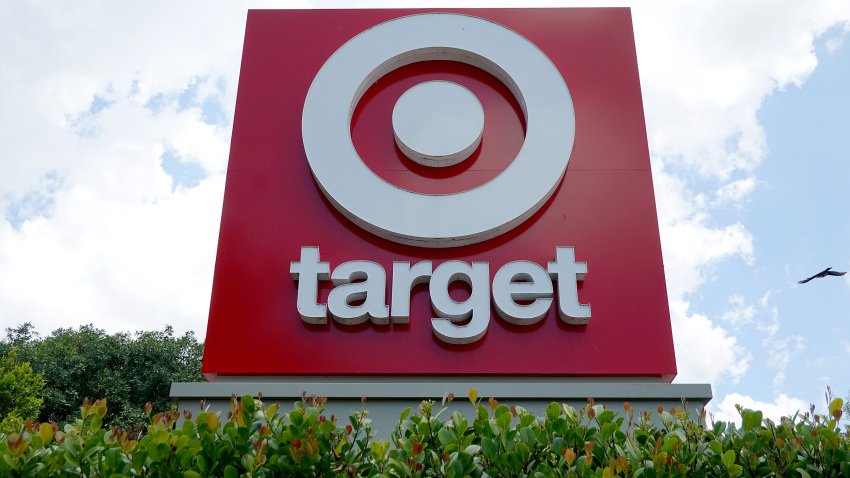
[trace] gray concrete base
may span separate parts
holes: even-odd
[[[422,400],[431,399],[439,404],[445,394],[450,391],[456,398],[448,408],[468,414],[473,410],[467,398],[470,387],[474,387],[479,397],[486,399],[492,397],[505,404],[521,406],[540,416],[551,402],[565,403],[580,408],[592,397],[597,404],[606,404],[611,410],[622,411],[624,402],[628,401],[636,410],[656,410],[658,406],[669,408],[686,406],[694,417],[712,397],[710,384],[668,384],[652,378],[610,378],[582,379],[558,377],[219,377],[219,381],[206,383],[174,382],[171,387],[171,397],[179,401],[180,410],[196,411],[200,400],[204,399],[213,410],[229,410],[230,396],[262,395],[264,404],[279,402],[286,405],[299,401],[303,393],[328,397],[327,413],[346,418],[352,411],[367,409],[377,435],[386,438],[392,431],[402,410],[406,407],[416,408]]]

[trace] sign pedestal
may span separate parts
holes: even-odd
[[[197,413],[200,400],[205,400],[212,410],[221,410],[224,415],[230,408],[230,397],[249,395],[256,397],[260,394],[265,405],[280,401],[284,409],[301,399],[304,393],[327,397],[327,416],[333,414],[342,419],[354,411],[367,410],[377,436],[388,437],[394,428],[402,410],[407,407],[417,408],[421,400],[433,400],[438,407],[446,393],[451,392],[455,398],[448,408],[468,415],[473,411],[467,398],[470,387],[475,388],[478,396],[486,400],[491,397],[504,404],[522,406],[538,416],[543,415],[550,402],[564,403],[580,409],[587,404],[588,398],[619,413],[623,413],[623,403],[628,401],[638,413],[643,410],[654,411],[660,406],[668,410],[673,407],[686,407],[693,417],[698,417],[701,409],[712,397],[710,384],[666,384],[655,378],[616,377],[596,378],[550,377],[237,377],[220,377],[217,382],[198,383],[174,382],[171,388],[171,397],[179,402],[179,409]]]

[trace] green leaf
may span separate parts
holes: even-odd
[[[510,425],[512,418],[510,410],[507,406],[503,405],[499,405],[496,409],[494,413],[498,425],[501,431],[504,432],[508,431],[510,429]]]
[[[500,434],[500,430],[498,424],[495,419],[491,418],[487,420],[487,430],[491,433],[489,434],[497,436]]]
[[[533,444],[536,442],[536,438],[531,428],[528,427],[520,429],[520,439],[522,443],[529,444]]]
[[[169,436],[169,431],[164,429],[163,429],[156,431],[153,436],[153,439],[155,443],[164,443],[168,440]]]
[[[248,411],[249,413],[253,413],[256,409],[256,405],[254,400],[251,395],[245,395],[241,397],[241,402],[243,406],[244,410]]]
[[[454,441],[455,437],[453,433],[448,429],[444,427],[439,430],[437,436],[438,434],[438,439],[443,446],[445,446]]]
[[[843,406],[843,399],[839,398],[835,398],[829,405],[829,413],[832,417],[836,412],[836,411],[841,410]]]
[[[722,461],[727,470],[730,469],[735,462],[736,455],[734,451],[730,450],[729,450],[722,455]]]
[[[552,442],[552,449],[555,453],[557,455],[561,455],[562,451],[563,450],[565,441],[562,437],[555,437],[553,441]]]
[[[379,461],[383,461],[390,446],[390,442],[383,440],[377,440],[372,443],[371,454],[373,460]]]
[[[762,422],[763,415],[761,411],[754,411],[745,409],[741,411],[742,419],[742,427],[745,432],[750,431],[754,428],[760,425]]]
[[[505,415],[511,416],[510,415],[510,409],[507,405],[501,404],[496,408],[494,412],[494,416],[498,418],[499,417]]]
[[[619,428],[617,424],[609,421],[609,422],[603,424],[600,431],[600,436],[603,442],[608,442],[611,437],[614,433]]]
[[[722,446],[717,440],[713,440],[709,443],[709,447],[714,454],[720,457],[723,453]]]
[[[687,438],[683,429],[676,429],[667,434],[664,440],[664,448],[671,454],[676,444],[677,443],[683,443],[687,442]]]
[[[551,402],[546,411],[546,415],[551,421],[559,417],[561,412],[561,406],[556,402]]]
[[[289,418],[291,423],[297,427],[301,425],[304,421],[304,413],[303,409],[298,408],[289,413]],[[350,420],[353,426],[357,425],[352,416]]]
[[[497,456],[498,452],[498,447],[495,441],[488,437],[484,437],[481,441],[481,448],[484,456],[491,460]]]
[[[448,468],[452,471],[446,476],[457,477],[462,477],[464,476],[462,464],[455,458],[449,462]]]
[[[146,448],[149,457],[152,461],[157,462],[161,459],[158,448],[155,443],[149,442]]]
[[[52,426],[46,423],[42,423],[39,428],[37,433],[43,444],[48,443],[53,435],[53,431]]]
[[[598,415],[597,414],[597,419],[601,425],[612,421],[616,416],[615,412],[611,410],[604,410],[603,412]]]
[[[195,425],[193,421],[191,420],[184,420],[182,425],[181,426],[182,432],[186,435],[190,435],[194,433],[195,429]]]
[[[224,472],[223,474],[224,478],[238,478],[238,473],[237,469],[233,466],[232,465],[228,465],[224,468]]]
[[[809,474],[803,469],[799,468],[797,468],[796,471],[800,474],[801,478],[811,478]]]

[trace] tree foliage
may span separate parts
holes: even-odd
[[[79,405],[87,397],[109,397],[110,409],[103,421],[108,424],[130,427],[139,426],[144,420],[143,406],[149,401],[158,409],[168,409],[170,384],[174,381],[201,381],[200,367],[203,347],[195,338],[192,331],[177,337],[170,326],[161,331],[109,334],[88,324],[77,329],[65,328],[56,330],[46,337],[40,338],[33,330],[31,324],[27,323],[13,329],[7,329],[7,336],[0,348],[5,355],[14,348],[22,361],[30,362],[33,370],[44,377],[43,402],[39,416],[40,421],[68,421],[79,413]]]
[[[0,358],[0,432],[10,432],[19,430],[25,419],[33,419],[38,416],[43,400],[39,395],[45,384],[43,377],[39,373],[34,373],[29,363],[19,361],[15,348],[9,348]]]

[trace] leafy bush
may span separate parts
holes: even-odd
[[[29,363],[19,361],[16,350],[12,349],[0,356],[0,432],[9,432],[20,428],[26,418],[37,418],[43,400],[39,395],[44,386],[44,379],[40,374],[34,373]]]
[[[416,410],[404,409],[389,442],[374,439],[367,411],[357,412],[343,420],[323,414],[324,398],[306,397],[288,412],[248,396],[232,400],[228,415],[201,410],[196,416],[185,410],[181,416],[175,411],[151,415],[151,406],[146,407],[148,425],[145,434],[130,434],[119,428],[105,429],[106,401],[84,402],[79,419],[60,428],[55,423],[26,423],[20,433],[0,435],[0,476],[147,476],[151,477],[380,476],[490,476],[639,477],[680,476],[850,476],[850,429],[841,430],[842,399],[831,400],[828,416],[807,414],[772,422],[757,411],[741,409],[742,426],[718,422],[707,428],[682,409],[658,410],[657,414],[637,413],[627,403],[619,413],[591,402],[581,409],[552,403],[541,417],[519,407],[508,407],[491,399],[484,404],[470,389],[471,420],[457,412],[445,417],[446,409],[426,400]]]

